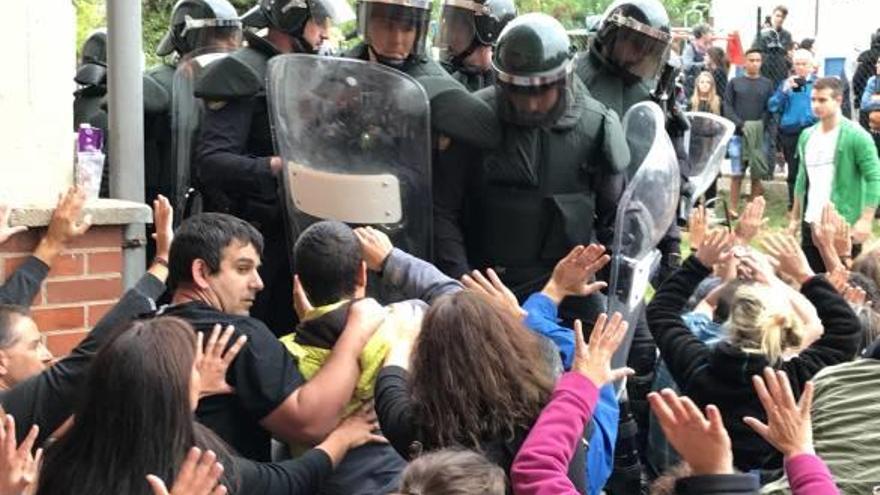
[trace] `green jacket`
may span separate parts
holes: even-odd
[[[841,118],[840,129],[835,155],[835,171],[832,186],[831,200],[841,215],[851,224],[857,221],[866,207],[876,207],[880,202],[880,162],[875,145],[870,135],[855,123],[847,119]],[[801,211],[802,216],[806,209],[805,198],[807,186],[807,179],[805,157],[806,144],[811,134],[821,127],[821,122],[801,132],[798,147],[801,165],[798,170],[795,187],[795,194],[800,198],[802,206]]]

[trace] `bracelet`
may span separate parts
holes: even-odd
[[[153,259],[151,264],[155,265],[156,264],[161,265],[168,269],[169,264],[168,260],[163,257],[159,256],[155,256]]]

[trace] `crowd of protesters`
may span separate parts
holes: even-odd
[[[174,210],[162,194],[153,201],[155,256],[148,269],[68,356],[56,358],[48,352],[28,308],[60,252],[89,230],[91,219],[83,214],[86,193],[74,186],[62,195],[36,251],[0,285],[0,495],[121,494],[140,495],[303,494],[631,494],[612,482],[621,468],[619,400],[635,370],[611,365],[619,348],[628,346],[634,332],[621,313],[600,311],[594,322],[563,323],[559,306],[604,298],[609,250],[599,243],[579,243],[557,260],[549,279],[519,300],[494,269],[474,270],[455,280],[427,261],[394,246],[382,229],[322,220],[303,230],[289,250],[292,273],[277,272],[293,290],[282,304],[297,316],[288,328],[250,315],[264,284],[260,269],[271,244],[251,222],[223,212],[197,213],[173,228]],[[875,67],[873,75],[853,87],[870,133],[843,115],[847,84],[836,77],[817,77],[811,39],[797,48],[783,25],[789,11],[780,5],[744,59],[744,74],[728,79],[731,61],[713,42],[711,27],[698,26],[682,54],[690,110],[727,117],[737,129],[730,151],[733,174],[730,226],[712,226],[704,206],[693,209],[688,222],[689,250],[681,266],[656,287],[644,311],[645,337],[654,341],[648,420],[638,425],[636,475],[646,493],[749,494],[786,491],[799,495],[870,493],[880,486],[880,455],[871,440],[878,430],[877,373],[880,361],[880,250],[872,234],[880,193],[880,49],[859,61]],[[788,170],[790,222],[787,231],[768,231],[762,183],[773,175],[777,134]],[[0,204],[0,245],[23,229],[9,226],[8,209]],[[751,196],[739,212],[740,187],[746,170],[752,176]]]

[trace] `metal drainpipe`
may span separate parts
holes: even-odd
[[[108,96],[110,155],[110,187],[111,197],[144,204],[144,171],[142,53],[142,9],[140,0],[107,0],[108,37]],[[131,224],[126,226],[124,233],[122,278],[125,288],[132,287],[145,271],[145,228],[143,224]]]

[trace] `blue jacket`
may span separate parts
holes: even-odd
[[[782,82],[767,104],[771,113],[781,113],[780,128],[784,134],[798,134],[805,128],[814,124],[818,121],[813,114],[811,106],[811,93],[816,76],[810,75],[802,91],[785,90],[786,81]]]
[[[880,93],[880,79],[876,76],[871,76],[868,80],[861,98],[860,110],[863,112],[867,112],[872,109],[876,108],[880,108],[880,103],[871,103],[871,96],[876,93]]]
[[[587,453],[587,483],[590,495],[599,495],[612,472],[614,463],[614,451],[618,430],[619,408],[613,385],[608,384],[600,389],[599,400],[591,420],[594,426],[593,432],[589,440],[589,449]],[[522,306],[529,313],[524,322],[529,328],[553,341],[559,349],[560,356],[565,370],[570,370],[573,362],[575,341],[572,329],[558,325],[558,306],[550,299],[540,292],[531,295]]]

